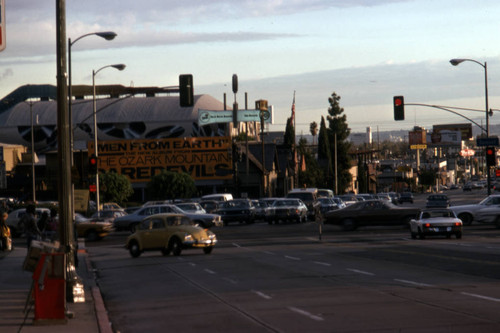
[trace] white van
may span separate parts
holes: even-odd
[[[233,200],[233,198],[232,194],[228,193],[218,193],[220,194],[215,194],[205,195],[200,198],[203,200],[209,200],[222,201],[226,201]]]

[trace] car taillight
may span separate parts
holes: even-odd
[[[456,223],[453,225],[458,226],[460,226],[462,224],[458,222],[454,222]]]
[[[425,222],[424,227],[428,228],[432,226],[431,225],[430,223],[426,223]]]

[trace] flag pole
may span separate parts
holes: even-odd
[[[295,95],[296,91],[294,90],[292,106],[291,108],[292,114],[293,134],[293,148],[292,150],[294,162],[294,172],[295,178],[294,187],[297,188],[298,186],[298,172],[297,161],[296,140],[296,129],[295,108]]]

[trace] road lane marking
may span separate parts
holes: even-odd
[[[298,260],[296,261],[302,260],[300,258],[296,257],[289,256],[285,256],[285,258],[292,260]]]
[[[232,243],[232,245],[236,247],[241,248],[241,246],[240,245],[236,243]]]
[[[326,266],[331,266],[331,264],[323,262],[314,261],[315,264]]]
[[[235,280],[228,278],[224,278],[223,280],[227,281],[232,284],[236,284],[235,285],[239,283]]]
[[[356,269],[347,268],[347,270],[353,272],[366,275],[372,276],[376,275],[373,273],[364,271]]]
[[[474,297],[482,299],[496,302],[500,302],[500,299],[486,296],[464,292],[461,292],[461,294],[468,296]]]
[[[206,272],[210,274],[217,274],[215,272],[209,269],[205,269]]]
[[[268,300],[271,299],[272,299],[272,297],[266,294],[259,291],[253,290],[250,291],[261,297]]]
[[[314,315],[308,312],[298,308],[294,307],[288,307],[288,309],[292,311],[310,318],[311,319],[318,321],[322,321],[325,320],[321,317],[316,315]]]
[[[195,263],[191,262],[187,263],[193,267],[197,266],[196,265]]]
[[[408,280],[396,279],[394,279],[394,281],[401,282],[407,284],[419,286],[424,287],[433,287],[433,285],[422,283],[417,282]]]
[[[271,255],[275,255],[275,253],[268,251],[262,251],[263,253]]]

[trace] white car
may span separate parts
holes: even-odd
[[[416,239],[418,235],[419,239],[423,239],[427,236],[434,235],[445,235],[448,239],[454,234],[458,240],[462,237],[462,233],[463,223],[455,214],[451,209],[445,208],[440,208],[438,209],[425,209],[421,211],[416,219],[410,220],[410,230],[412,239]]]
[[[470,225],[474,221],[481,223],[495,223],[500,227],[500,194],[495,194],[487,197],[477,204],[464,205],[454,206],[449,207],[462,221],[464,225]]]
[[[26,208],[21,208],[8,213],[8,216],[6,222],[7,225],[10,229],[13,237],[20,237],[24,233],[25,227],[22,223],[19,223],[22,217],[22,216],[26,214]],[[47,212],[50,216],[50,209],[46,208],[36,208],[36,213],[35,215],[37,222],[43,212]]]

